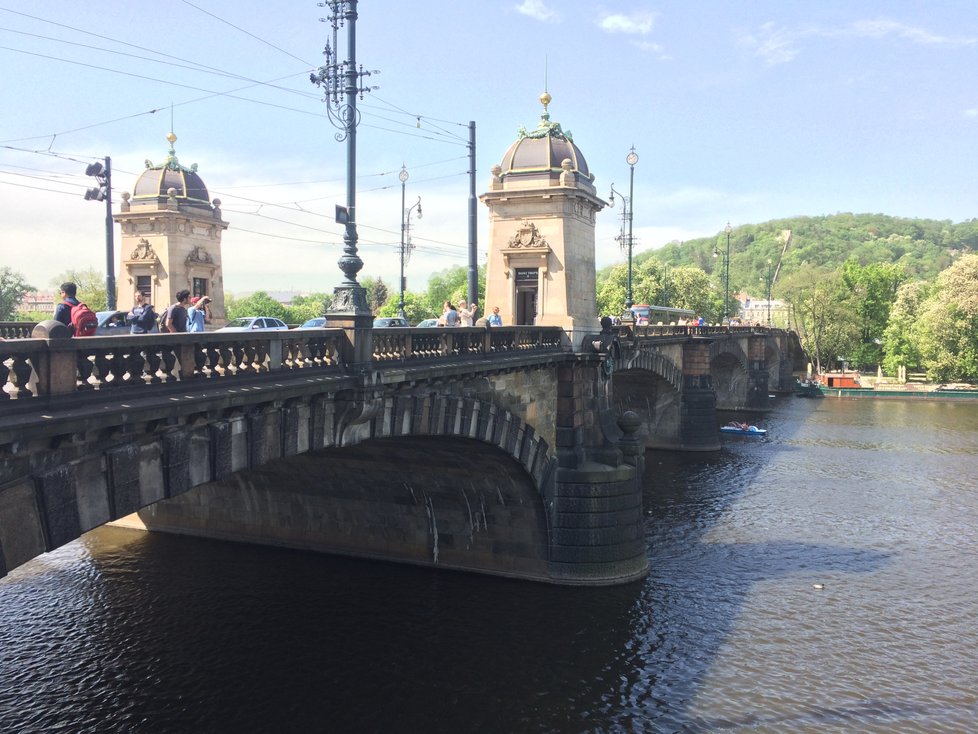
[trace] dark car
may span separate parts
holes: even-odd
[[[378,318],[374,319],[373,326],[375,327],[409,327],[410,325],[405,318],[395,317],[385,317],[383,318]]]
[[[98,324],[95,334],[97,336],[117,336],[131,333],[131,325],[126,322],[127,311],[97,311]],[[155,322],[153,327],[145,333],[158,333],[158,327]]]

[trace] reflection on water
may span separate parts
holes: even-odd
[[[978,522],[978,409],[967,405],[788,399],[763,421],[771,434],[763,441],[731,437],[715,456],[649,453],[646,483],[647,538],[653,571],[645,581],[618,588],[572,589],[240,545],[103,528],[12,573],[0,583],[0,730],[49,732],[474,731],[771,731],[969,731],[978,712],[972,677],[978,666],[978,596],[973,583]]]

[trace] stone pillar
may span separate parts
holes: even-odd
[[[716,396],[710,375],[710,340],[693,338],[683,346],[683,383],[681,407],[681,441],[683,450],[702,451],[713,451],[720,448],[716,409]]]
[[[748,381],[745,399],[745,405],[748,410],[757,411],[765,411],[773,409],[768,397],[769,381],[769,373],[767,359],[767,335],[751,335],[748,339]]]
[[[617,584],[644,577],[648,571],[642,505],[641,464],[644,447],[631,447],[638,424],[633,419],[625,422],[631,430],[623,441],[629,448],[630,461],[625,460],[601,429],[600,413],[607,410],[598,381],[598,369],[577,364],[558,367],[557,469],[548,501],[550,525],[550,575],[558,583],[586,585]]]

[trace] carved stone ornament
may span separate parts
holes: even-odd
[[[548,249],[549,245],[541,235],[537,229],[535,224],[524,219],[519,229],[508,242],[508,246],[512,248],[533,249]]]
[[[157,256],[152,246],[146,238],[140,238],[137,245],[132,251],[130,257],[130,261],[137,261],[156,260]]]
[[[214,262],[212,257],[202,246],[195,246],[188,255],[185,262],[189,264],[191,263],[212,264]]]

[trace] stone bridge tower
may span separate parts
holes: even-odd
[[[212,321],[222,322],[225,318],[221,244],[222,233],[229,225],[222,218],[219,199],[210,200],[207,188],[198,174],[196,163],[188,169],[179,163],[173,146],[177,138],[171,131],[167,137],[170,147],[167,159],[158,166],[146,160],[146,169],[137,180],[132,194],[123,193],[120,211],[112,217],[120,224],[122,238],[117,300],[119,310],[128,310],[133,304],[135,290],[142,291],[159,312],[175,301],[175,293],[183,289],[190,290],[192,295],[209,295],[213,300],[210,308]]]
[[[563,327],[577,349],[584,335],[598,331],[595,282],[595,218],[606,203],[596,196],[592,175],[583,154],[559,123],[551,121],[548,109],[551,97],[546,91],[539,97],[544,109],[537,129],[528,132],[521,127],[518,140],[506,151],[501,163],[493,167],[489,190],[480,197],[490,210],[490,225],[485,314],[498,305],[504,325],[530,324]]]

